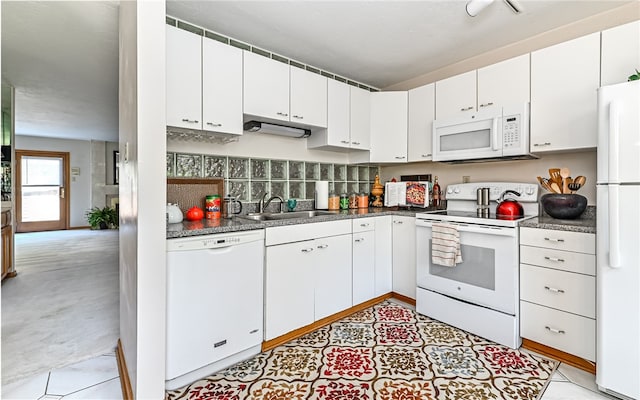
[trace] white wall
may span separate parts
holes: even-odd
[[[23,150],[36,150],[70,152],[70,167],[80,167],[80,175],[76,176],[70,175],[71,182],[67,192],[70,197],[70,227],[84,227],[88,225],[85,215],[85,212],[91,208],[91,142],[87,141],[38,137],[22,135],[15,135],[16,149]]]
[[[237,143],[219,144],[185,141],[170,139],[167,145],[167,150],[171,152],[178,152],[232,156],[281,159],[337,163],[348,163],[348,153],[319,150],[309,150],[306,146],[306,139],[291,138],[274,135],[244,132]]]
[[[392,166],[384,166],[381,171],[381,180],[387,181],[394,177],[399,181],[401,175],[430,174],[437,176],[443,190],[448,184],[462,183],[462,176],[470,176],[471,182],[512,182],[537,183],[536,176],[548,177],[548,169],[556,167],[560,168],[565,167],[569,168],[573,177],[583,174],[587,179],[586,184],[578,193],[588,198],[589,205],[596,205],[596,150],[587,152],[567,153],[542,155],[540,159],[534,160],[523,160],[492,162],[486,163],[459,164],[453,165],[449,164],[428,162],[407,164]],[[544,189],[540,188],[540,195],[547,193]]]
[[[122,344],[135,399],[164,399],[166,310],[165,306],[166,274],[166,228],[165,224],[166,180],[165,166],[166,140],[157,140],[165,129],[165,1],[125,1],[120,3],[120,40],[119,119],[120,123],[119,148],[121,160],[120,176],[120,331]]]

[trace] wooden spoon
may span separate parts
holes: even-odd
[[[560,168],[551,168],[547,171],[549,171],[550,179],[554,182],[560,186],[562,183],[562,179],[560,175]]]
[[[556,193],[561,194],[562,192],[560,186],[555,182],[551,182],[550,186],[553,190]]]
[[[540,185],[546,190],[550,192],[553,192],[553,189],[549,186],[548,179],[538,176],[537,179]]]
[[[580,184],[582,187],[586,182],[586,177],[582,176],[578,176],[574,179],[574,183]]]
[[[570,176],[570,172],[569,168],[564,167],[560,169],[559,173],[562,179],[562,193],[569,193],[568,184],[569,183],[567,180]]]

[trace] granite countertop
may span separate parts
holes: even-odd
[[[588,206],[584,213],[579,218],[571,220],[556,219],[543,212],[539,217],[533,218],[523,221],[518,225],[521,227],[526,227],[544,229],[590,233],[596,233],[596,206]]]
[[[395,207],[391,208],[376,208],[344,210],[332,215],[323,215],[310,218],[297,218],[276,220],[260,221],[255,221],[238,217],[231,219],[224,219],[210,220],[204,219],[200,221],[184,221],[180,223],[172,224],[167,224],[167,239],[187,237],[211,234],[232,232],[261,229],[272,227],[339,220],[346,219],[363,218],[375,216],[394,215],[414,217],[416,213],[423,212],[422,210],[405,210]]]

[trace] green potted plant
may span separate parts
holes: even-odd
[[[106,228],[115,229],[118,227],[118,216],[116,210],[113,208],[107,206],[103,208],[95,207],[88,211],[86,213],[87,220],[91,227],[91,229],[108,229]]]
[[[639,71],[636,69],[635,68],[636,74],[633,74],[628,77],[628,81],[631,81],[640,80],[640,71]]]

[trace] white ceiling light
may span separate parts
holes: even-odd
[[[466,10],[469,16],[473,17],[477,16],[477,15],[495,0],[470,0],[466,5]],[[503,0],[507,5],[514,13],[519,14],[522,10],[522,8],[518,1],[519,0]]]

